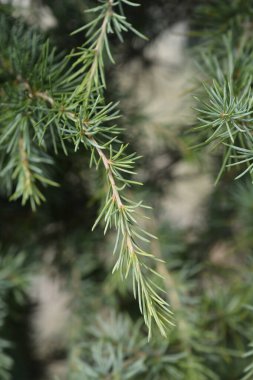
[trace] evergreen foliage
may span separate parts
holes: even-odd
[[[250,33],[252,26],[252,2],[242,0],[201,2],[194,6],[189,39],[194,46],[191,50],[199,67],[194,86],[196,116],[195,131],[189,135],[187,126],[156,126],[156,137],[163,143],[161,153],[155,148],[156,155],[168,158],[168,169],[158,186],[153,177],[152,164],[156,157],[147,162],[132,150],[144,145],[138,123],[141,111],[137,109],[130,119],[136,134],[122,128],[126,120],[120,118],[117,82],[113,67],[127,58],[131,47],[143,60],[143,35],[130,23],[136,12],[142,12],[143,18],[136,17],[136,28],[154,37],[167,22],[168,1],[144,1],[141,10],[130,0],[66,1],[43,2],[60,14],[58,27],[63,34],[47,38],[34,27],[13,16],[13,8],[0,4],[0,187],[2,216],[0,225],[0,380],[40,380],[43,374],[46,380],[144,379],[149,380],[248,380],[253,378],[252,355],[253,318],[252,255],[252,215],[253,193],[252,183],[243,174],[253,174],[252,149],[252,39]],[[33,372],[31,363],[34,358],[27,358],[23,335],[14,331],[23,329],[20,308],[32,302],[29,296],[32,277],[44,271],[63,277],[63,287],[70,293],[71,316],[65,334],[64,366],[66,374],[50,374],[49,366],[54,354],[37,359],[35,346],[44,342],[33,342],[31,355],[36,357],[39,374]],[[177,228],[169,222],[161,224],[159,199],[176,180],[173,170],[180,162],[204,167],[211,147],[218,153],[210,171],[220,173],[205,205],[205,223],[197,228]],[[59,51],[52,44],[64,45],[64,26],[68,33],[73,23],[76,27],[68,46],[78,43],[71,51]],[[66,24],[61,19],[65,9],[71,9],[78,19]],[[135,169],[146,173],[146,181],[142,188]],[[146,199],[153,209],[150,222],[144,214],[149,207],[141,199]],[[161,19],[153,27],[150,20],[158,14]],[[26,340],[34,339],[28,330]],[[192,150],[193,139],[199,149]],[[177,2],[170,2],[171,7],[177,7]],[[107,275],[113,265],[113,275]],[[146,327],[140,317],[141,311]]]
[[[220,171],[217,179],[218,181],[226,168],[235,168],[235,177],[239,178],[248,173],[251,175],[252,171],[252,159],[251,155],[252,145],[251,122],[252,124],[252,68],[251,64],[252,60],[252,42],[250,38],[250,28],[252,8],[251,2],[237,1],[233,1],[231,8],[222,2],[213,4],[203,10],[216,14],[218,23],[218,13],[226,15],[225,20],[222,24],[224,28],[222,38],[214,33],[214,37],[210,38],[211,29],[207,35],[204,48],[201,48],[202,61],[202,65],[205,69],[206,79],[204,86],[205,90],[204,101],[198,101],[199,121],[199,126],[196,127],[201,133],[206,144],[223,154],[223,159]],[[212,29],[214,26],[215,16],[212,20]],[[212,83],[210,86],[210,79]]]
[[[73,142],[75,152],[82,145],[90,151],[90,166],[99,169],[102,165],[106,179],[106,191],[104,204],[94,226],[103,218],[105,222],[104,234],[113,226],[117,229],[116,243],[113,252],[119,255],[113,270],[120,270],[122,276],[127,277],[130,271],[133,279],[133,292],[139,303],[140,310],[149,329],[150,336],[153,319],[163,335],[167,336],[167,327],[171,322],[169,306],[158,293],[159,287],[147,276],[146,271],[155,272],[144,260],[145,256],[155,258],[140,245],[149,241],[148,237],[154,237],[139,226],[134,216],[140,207],[144,207],[141,202],[135,202],[125,196],[123,191],[132,184],[140,184],[123,174],[132,175],[137,155],[125,153],[127,146],[120,142],[118,136],[119,131],[116,125],[111,124],[119,115],[113,103],[105,104],[103,97],[105,85],[104,64],[105,52],[113,63],[107,34],[115,33],[122,42],[122,33],[131,29],[138,34],[127,21],[123,11],[123,3],[136,7],[136,4],[123,0],[114,2],[109,0],[89,11],[95,14],[91,22],[75,32],[77,33],[87,29],[87,40],[83,46],[71,53],[68,59],[75,59],[70,69],[66,71],[67,61],[59,61],[55,55],[55,51],[50,49],[48,42],[40,43],[40,37],[28,31],[25,35],[22,27],[12,29],[9,40],[6,33],[5,41],[6,51],[2,71],[8,66],[11,77],[20,84],[20,91],[15,102],[9,82],[3,89],[5,98],[1,104],[3,130],[1,140],[3,153],[1,174],[8,189],[16,188],[9,200],[15,200],[22,196],[22,205],[29,200],[33,209],[45,199],[40,189],[40,185],[58,185],[45,174],[44,166],[53,162],[45,153],[50,140],[56,153],[60,144],[66,154],[68,148],[65,141]],[[24,42],[19,45],[18,41],[24,38]],[[28,52],[31,47],[33,56]]]
[[[23,252],[15,253],[11,251],[1,256],[0,268],[0,295],[1,299],[0,306],[0,328],[3,329],[4,323],[8,310],[7,301],[13,298],[19,305],[24,301],[26,289],[29,283],[31,272],[29,267],[26,262],[26,257]],[[0,339],[0,373],[1,379],[6,380],[10,379],[10,371],[13,361],[7,353],[12,347],[11,343],[5,338],[1,336]]]

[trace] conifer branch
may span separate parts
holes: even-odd
[[[203,64],[209,76],[204,83],[204,96],[196,97],[197,105],[196,110],[198,113],[198,124],[195,129],[198,132],[201,142],[197,147],[208,145],[223,155],[221,167],[216,182],[217,182],[226,169],[236,168],[235,179],[239,179],[246,174],[250,174],[252,180],[253,178],[252,149],[253,149],[252,125],[253,106],[252,95],[252,78],[248,71],[243,68],[247,66],[247,62],[252,60],[253,54],[253,47],[252,43],[246,46],[244,34],[233,35],[232,30],[220,40],[217,41],[217,56],[214,55],[212,49],[203,56]]]
[[[144,316],[145,323],[148,327],[150,337],[152,326],[152,319],[156,323],[162,335],[167,336],[167,327],[173,324],[170,317],[171,312],[166,301],[161,298],[155,288],[156,286],[147,276],[144,272],[149,271],[159,275],[155,272],[140,259],[144,256],[155,259],[153,255],[142,249],[138,240],[148,243],[150,234],[138,227],[134,214],[139,207],[143,207],[142,203],[136,203],[126,198],[121,192],[134,181],[126,180],[123,176],[124,173],[133,174],[132,169],[137,158],[134,153],[125,157],[124,151],[127,147],[123,145],[118,149],[114,150],[113,143],[115,137],[105,145],[91,136],[87,129],[91,123],[88,117],[82,124],[85,134],[93,153],[95,150],[99,156],[97,162],[92,152],[91,165],[94,160],[98,168],[100,159],[105,169],[107,178],[108,190],[103,208],[93,228],[99,223],[102,218],[105,222],[105,233],[113,224],[117,231],[117,236],[114,250],[114,254],[119,247],[119,255],[113,270],[120,270],[122,275],[127,277],[131,269],[132,273],[134,297],[138,299],[140,310]],[[115,24],[115,31],[121,37],[122,30],[126,30],[129,24],[125,22],[125,17],[114,12],[114,7],[119,5],[119,2],[114,2],[110,0],[105,2],[102,14],[104,14],[97,39],[93,42],[90,48],[95,50],[95,57],[86,75],[86,80],[82,82],[79,88],[77,88],[77,94],[82,92],[86,98],[86,107],[88,104],[89,100],[99,87],[103,88],[105,85],[103,59],[104,49],[106,45],[108,57],[112,59],[107,36],[107,32],[113,32],[110,22],[118,18],[117,24]],[[83,61],[85,63],[86,55],[84,54],[77,62]],[[94,25],[95,21],[90,23],[91,25],[88,35]],[[109,152],[109,158],[104,152]],[[92,87],[93,83],[95,86],[94,90]],[[119,182],[124,185],[120,186]]]
[[[119,257],[114,267],[113,272],[117,269],[121,271],[122,276],[127,277],[130,271],[132,271],[134,295],[138,300],[141,312],[143,313],[145,321],[149,329],[149,336],[151,336],[152,320],[153,318],[163,336],[167,336],[167,327],[173,325],[170,308],[166,301],[161,298],[155,288],[156,286],[145,272],[149,271],[159,277],[161,276],[144,263],[142,257],[147,257],[154,260],[158,260],[151,254],[144,251],[136,240],[141,240],[147,243],[149,242],[148,236],[154,237],[139,227],[135,218],[133,215],[139,207],[143,207],[142,202],[136,203],[126,198],[121,194],[125,187],[119,187],[117,179],[124,182],[124,178],[119,173],[120,170],[130,173],[136,159],[133,155],[122,157],[118,153],[123,153],[124,145],[114,156],[111,144],[107,149],[112,153],[109,159],[104,152],[105,147],[101,146],[97,140],[88,133],[87,126],[87,119],[82,124],[85,138],[84,143],[88,141],[90,149],[97,152],[98,157],[100,158],[106,172],[108,188],[105,205],[95,223],[92,229],[104,218],[106,224],[105,231],[114,224],[117,231],[117,237],[114,250],[114,254],[120,245]],[[70,120],[78,125],[79,121],[74,113],[68,112],[65,114]],[[51,105],[54,106],[54,100],[46,95],[41,97]],[[116,155],[120,157],[119,160],[115,160]]]
[[[125,197],[125,189],[134,185],[141,185],[136,181],[132,180],[131,176],[135,174],[133,169],[138,158],[135,153],[126,154],[127,146],[120,143],[119,135],[120,131],[116,124],[108,125],[120,116],[116,108],[117,104],[106,104],[103,98],[105,85],[104,61],[106,54],[113,63],[108,37],[108,33],[114,33],[123,41],[123,32],[132,31],[138,34],[124,16],[122,4],[135,5],[125,0],[117,1],[107,0],[89,11],[94,14],[93,20],[78,31],[85,30],[88,39],[78,52],[74,52],[69,56],[75,61],[71,68],[64,72],[68,62],[56,59],[49,49],[48,45],[42,46],[42,52],[38,52],[35,68],[33,74],[20,72],[19,77],[21,96],[17,100],[23,99],[21,112],[19,102],[16,111],[19,117],[23,117],[22,108],[26,110],[25,138],[28,149],[22,151],[22,172],[19,172],[19,192],[16,192],[15,199],[23,195],[23,203],[30,199],[33,209],[44,197],[36,185],[37,179],[42,184],[56,185],[53,181],[40,174],[43,158],[33,160],[40,166],[32,173],[30,164],[32,151],[45,148],[52,142],[56,153],[59,143],[66,154],[69,143],[73,144],[76,151],[82,146],[90,151],[90,166],[103,167],[106,180],[107,188],[103,205],[94,227],[103,220],[105,224],[104,233],[114,227],[117,231],[114,253],[118,252],[118,258],[112,271],[120,270],[122,277],[128,277],[131,271],[132,276],[134,297],[138,299],[140,310],[148,327],[150,337],[153,323],[157,325],[162,335],[166,336],[169,326],[173,325],[169,305],[159,294],[163,291],[149,276],[160,276],[152,267],[152,262],[157,259],[145,249],[150,239],[154,237],[138,225],[137,217],[139,208],[147,207],[140,202],[135,202]],[[43,81],[37,82],[36,70],[42,71],[45,76]],[[2,137],[6,140],[10,129],[5,129]],[[44,65],[45,55],[48,60],[48,67],[46,71]],[[31,185],[28,193],[25,186],[28,180]]]

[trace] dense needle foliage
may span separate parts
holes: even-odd
[[[216,1],[182,2],[158,0],[156,4],[147,0],[140,6],[129,0],[67,1],[43,2],[53,11],[58,23],[49,38],[18,15],[18,8],[0,3],[0,185],[2,217],[0,224],[0,378],[4,380],[52,379],[65,380],[93,379],[198,380],[248,380],[253,378],[252,350],[253,330],[252,243],[252,222],[253,187],[247,175],[253,178],[252,133],[252,71],[253,45],[252,41],[253,9],[251,0]],[[146,33],[152,40],[168,25],[190,16],[190,26],[186,38],[198,70],[193,70],[194,81],[184,90],[194,101],[194,121],[190,131],[188,119],[180,127],[157,122],[154,127],[158,143],[150,153],[145,145],[145,133],[141,126],[143,120],[149,121],[133,98],[133,110],[124,109],[124,100],[132,95],[121,93],[118,71],[137,57],[146,71],[155,64],[145,56]],[[177,180],[175,173],[179,163],[205,168],[214,184],[205,200],[205,221],[202,226],[180,228],[160,218],[165,203],[159,203]],[[47,354],[33,329],[34,308],[31,290],[42,272],[61,279],[70,296],[71,312],[63,343],[58,337]],[[167,160],[165,173],[155,167],[156,160]],[[54,372],[49,365],[60,362],[65,372]],[[143,159],[134,150],[148,153]],[[145,180],[144,187],[139,179],[142,175]],[[125,118],[119,117],[121,107]],[[69,22],[70,15],[77,17]]]
[[[71,53],[68,59],[75,59],[70,68],[66,68],[68,60],[59,60],[47,42],[40,41],[40,37],[34,32],[26,31],[21,27],[13,27],[9,36],[5,32],[6,57],[3,57],[3,71],[6,64],[9,69],[10,78],[5,78],[6,84],[3,88],[2,116],[1,121],[3,126],[1,139],[3,156],[1,174],[8,190],[12,193],[9,200],[15,200],[21,197],[23,205],[29,200],[33,209],[45,199],[40,185],[58,185],[46,175],[44,166],[52,163],[51,157],[47,155],[48,145],[52,144],[56,154],[60,146],[66,154],[69,147],[69,140],[77,151],[81,145],[90,151],[90,167],[98,168],[102,166],[105,173],[106,188],[105,200],[94,227],[102,218],[105,222],[104,233],[112,226],[116,228],[117,234],[114,252],[119,256],[113,270],[120,270],[121,274],[126,277],[132,272],[134,296],[138,301],[150,334],[153,318],[163,335],[167,336],[167,325],[171,324],[169,306],[159,295],[155,284],[143,272],[148,270],[155,273],[144,261],[145,256],[152,258],[154,257],[143,249],[138,241],[148,242],[149,233],[139,227],[134,215],[139,207],[144,207],[141,202],[135,202],[125,196],[123,191],[132,184],[139,184],[125,175],[132,175],[135,161],[138,157],[134,154],[126,154],[127,145],[120,143],[118,135],[119,131],[116,125],[112,124],[118,117],[115,103],[106,104],[102,95],[106,85],[104,71],[105,50],[109,58],[113,61],[107,35],[114,32],[122,41],[122,32],[134,29],[126,20],[123,11],[123,1],[115,2],[107,1],[89,11],[96,14],[91,22],[76,32],[88,29],[86,34],[88,38],[84,45]],[[16,99],[12,97],[12,87],[11,78],[19,88]],[[24,45],[18,43],[20,38],[24,39]],[[32,47],[32,56],[28,53]],[[5,18],[2,22],[4,28]]]

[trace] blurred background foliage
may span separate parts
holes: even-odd
[[[117,274],[111,275],[113,238],[113,232],[105,239],[101,228],[91,234],[91,229],[99,208],[100,189],[98,174],[89,170],[89,157],[80,152],[67,156],[60,154],[54,158],[54,178],[62,187],[45,189],[47,201],[35,212],[17,202],[8,202],[0,182],[0,378],[4,380],[81,380],[85,379],[124,380],[128,379],[163,380],[196,380],[215,379],[226,380],[253,379],[252,361],[250,343],[253,339],[253,288],[252,283],[253,215],[253,188],[250,178],[245,176],[234,182],[239,173],[237,165],[225,171],[230,135],[228,130],[212,137],[216,114],[208,114],[206,128],[199,130],[206,108],[200,104],[223,94],[221,83],[227,78],[232,56],[236,56],[234,81],[238,92],[248,86],[251,91],[253,8],[251,0],[212,0],[204,1],[140,0],[141,7],[126,7],[126,16],[135,27],[149,38],[147,42],[130,33],[124,35],[124,45],[112,37],[112,49],[116,65],[107,62],[107,99],[120,100],[124,141],[130,142],[130,148],[143,156],[138,162],[138,179],[145,183],[137,195],[153,207],[151,220],[147,221],[148,229],[160,239],[152,242],[152,253],[165,261],[156,263],[156,270],[164,279],[165,295],[172,308],[176,327],[170,331],[168,341],[155,332],[150,342],[147,342],[147,331],[140,317],[138,306],[132,298],[129,282],[123,283]],[[70,36],[71,32],[89,21],[90,14],[84,12],[97,2],[87,0],[35,0],[33,1],[0,1],[0,13],[25,21],[29,28],[34,27],[50,38],[60,51],[67,52],[83,43],[83,33]],[[217,92],[211,92],[214,80],[218,81]],[[248,117],[247,126],[251,132],[252,120]],[[238,56],[237,51],[242,39],[244,44]],[[220,171],[219,182],[213,186]],[[204,80],[207,90],[201,85]]]

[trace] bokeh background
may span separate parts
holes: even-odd
[[[252,281],[253,215],[253,187],[247,179],[234,181],[231,172],[225,173],[218,184],[214,184],[221,162],[220,153],[214,154],[207,148],[193,149],[202,139],[193,129],[197,124],[196,100],[192,96],[202,94],[201,82],[206,75],[201,69],[201,49],[220,34],[227,31],[229,23],[242,12],[241,1],[143,0],[140,7],[126,7],[126,14],[130,22],[149,38],[145,41],[130,33],[126,34],[123,45],[112,36],[112,47],[116,65],[107,64],[107,100],[119,101],[122,117],[119,122],[123,129],[123,140],[142,157],[137,163],[138,179],[145,185],[137,191],[137,196],[153,207],[146,225],[160,240],[152,242],[152,252],[165,261],[156,268],[164,278],[165,294],[173,310],[176,326],[170,331],[168,341],[155,332],[151,341],[147,343],[147,333],[131,293],[131,284],[110,273],[114,260],[111,254],[114,236],[113,232],[105,239],[102,228],[90,233],[98,212],[101,187],[99,174],[90,170],[88,153],[80,152],[67,157],[60,155],[55,158],[54,178],[61,183],[61,187],[48,189],[46,193],[47,202],[34,213],[28,206],[22,207],[19,202],[9,202],[0,186],[0,285],[1,293],[0,358],[3,380],[84,380],[88,379],[121,380],[129,379],[160,380],[202,380],[206,379],[239,380],[251,358],[244,355],[253,336],[253,290]],[[71,32],[88,21],[89,15],[85,11],[94,5],[95,1],[77,0],[1,0],[0,13],[11,15],[48,36],[59,51],[67,52],[83,43],[85,37],[82,33],[70,36]]]

